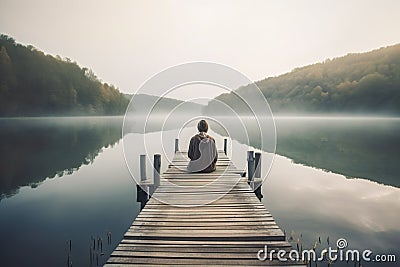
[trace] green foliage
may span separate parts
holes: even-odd
[[[62,59],[58,56],[47,55],[31,46],[25,46],[16,43],[14,39],[5,35],[0,35],[0,116],[29,116],[52,115],[108,115],[123,114],[129,101],[113,86],[101,82],[90,69],[82,68],[68,58]]]
[[[122,117],[94,118],[76,117],[78,118],[34,118],[9,119],[1,118],[0,123],[0,160],[4,163],[0,169],[0,200],[6,196],[12,196],[23,186],[37,187],[47,178],[71,174],[83,165],[91,164],[104,147],[112,146],[121,139],[122,131]]]
[[[256,83],[268,101],[274,112],[289,113],[338,112],[348,113],[352,112],[383,113],[400,113],[400,44],[364,53],[350,55],[296,69],[289,73],[276,77],[267,78]],[[235,96],[231,94],[225,94],[217,97],[217,99],[229,104],[231,107],[235,107]],[[238,94],[247,95],[251,93],[252,87],[248,85],[237,89]],[[211,100],[207,112],[218,112],[215,107],[218,106]]]

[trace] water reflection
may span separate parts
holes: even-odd
[[[276,117],[277,142],[276,153],[291,158],[296,162],[341,174],[349,177],[366,178],[381,183],[400,187],[399,172],[400,152],[400,119],[396,118],[344,117]],[[233,138],[243,143],[247,143],[247,137],[242,134],[234,133]],[[253,138],[250,143],[254,147],[261,148],[261,140]],[[229,123],[234,120],[228,117],[223,117],[224,122]],[[253,128],[249,127],[248,130],[251,137]],[[269,138],[263,136],[264,142],[268,142]],[[223,133],[216,128],[218,133]],[[245,116],[242,120],[248,120]]]
[[[67,241],[72,240],[72,247],[71,258],[74,266],[90,266],[90,249],[92,245],[92,238],[103,238],[103,249],[104,255],[99,254],[99,266],[103,265],[139,212],[140,204],[136,202],[136,189],[127,169],[124,161],[121,142],[117,142],[113,147],[103,148],[92,164],[80,166],[79,170],[67,176],[63,176],[58,179],[46,179],[38,188],[21,187],[19,193],[0,202],[0,250],[1,266],[66,266],[68,255]],[[110,246],[106,244],[108,232],[112,233],[112,241]]]
[[[349,179],[339,174],[331,173],[294,163],[288,159],[281,156],[277,156],[268,178],[263,186],[264,197],[264,203],[271,212],[279,225],[287,231],[289,239],[293,232],[294,242],[299,238],[303,248],[312,248],[319,237],[323,240],[322,244],[318,245],[318,249],[327,248],[327,238],[329,237],[333,246],[338,238],[345,238],[349,245],[349,249],[372,250],[375,254],[382,253],[396,254],[399,259],[400,231],[398,224],[400,217],[400,189],[392,186],[387,186],[363,179]],[[384,266],[377,263],[363,263],[363,266]],[[352,264],[340,263],[335,263],[335,266],[352,266]],[[385,266],[396,266],[396,264],[385,263]]]
[[[263,198],[262,202],[271,213],[281,228],[286,230],[289,240],[293,235],[294,248],[298,238],[303,249],[311,249],[320,238],[322,242],[317,246],[317,250],[328,247],[327,240],[328,236],[334,249],[336,239],[345,238],[349,244],[349,249],[372,250],[375,254],[382,253],[395,254],[398,260],[400,256],[400,231],[398,224],[400,217],[400,188],[381,184],[365,179],[349,179],[342,175],[298,164],[285,157],[276,155],[272,167],[262,187]],[[231,141],[235,153],[230,152],[234,164],[240,168],[244,168],[246,164],[246,152],[248,148],[236,141]],[[353,263],[337,262],[333,266],[353,266]],[[363,266],[383,266],[378,263],[363,263]],[[268,158],[264,156],[267,152],[262,152],[262,167]],[[385,266],[398,266],[394,263],[385,263]],[[326,262],[318,266],[329,266]]]
[[[20,188],[20,193],[0,202],[0,257],[4,266],[40,266],[46,264],[50,266],[64,266],[67,259],[65,240],[72,240],[72,255],[75,266],[88,266],[91,236],[104,235],[110,231],[113,237],[112,245],[108,247],[99,263],[104,262],[139,212],[141,203],[136,202],[137,197],[135,185],[126,167],[120,140],[122,118],[59,118],[55,119],[28,119],[0,120],[1,193],[10,195]],[[290,159],[280,156],[276,156],[270,173],[262,189],[264,203],[282,228],[290,235],[292,228],[295,236],[302,235],[303,247],[311,247],[320,236],[324,241],[329,236],[334,243],[338,237],[345,237],[352,248],[370,249],[377,253],[394,252],[399,256],[399,233],[400,189],[362,179],[346,179],[344,175],[335,174],[293,163]],[[399,185],[395,178],[398,169],[393,162],[399,162],[399,120],[364,120],[288,119],[277,119],[278,141],[278,152],[305,164],[333,170],[354,177],[363,177],[383,183]],[[196,129],[172,130],[142,134],[143,130],[133,124],[132,132],[124,137],[125,144],[132,148],[127,155],[127,160],[132,167],[132,175],[139,175],[139,154],[148,154],[147,171],[151,175],[152,155],[158,153],[163,155],[161,169],[165,170],[173,155],[174,139],[179,137],[181,150],[185,148]],[[245,169],[247,146],[233,140],[228,143],[228,155],[239,169]],[[212,131],[219,149],[223,149],[223,137]],[[263,172],[271,159],[263,152]],[[63,179],[46,179],[58,174],[62,175]],[[35,189],[21,186],[41,184]],[[139,141],[146,136],[146,146]],[[155,123],[149,131],[158,129]],[[218,131],[218,127],[211,127],[212,130]]]
[[[381,183],[400,187],[399,172],[400,152],[400,119],[370,118],[338,118],[279,118],[276,120],[278,136],[277,153],[291,158],[296,162],[324,169],[350,177],[365,178]]]
[[[6,196],[11,196],[17,193],[20,187],[29,185],[33,188],[36,187],[47,178],[61,177],[65,174],[71,174],[82,166],[92,163],[102,149],[115,144],[121,137],[121,131],[122,117],[104,118],[99,117],[91,118],[79,118],[40,118],[0,119],[0,160],[1,164],[0,173],[0,200]]]

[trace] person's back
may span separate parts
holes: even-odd
[[[208,125],[205,120],[201,120],[198,124],[199,133],[192,137],[190,141],[188,153],[188,157],[191,158],[187,168],[189,172],[210,172],[215,171],[216,167],[217,155],[217,151],[215,142],[214,138],[207,134],[208,129]]]

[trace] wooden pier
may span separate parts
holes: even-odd
[[[237,169],[223,151],[218,151],[217,171],[210,173],[187,173],[184,169],[188,162],[186,152],[176,151],[172,163],[166,171],[161,175],[160,184],[126,233],[123,239],[111,255],[105,266],[114,266],[207,265],[211,266],[228,265],[257,266],[261,265],[272,266],[279,266],[306,265],[300,262],[278,261],[275,254],[272,261],[260,261],[257,257],[257,253],[267,245],[268,251],[275,250],[291,251],[292,247],[286,240],[284,234],[275,222],[273,218],[256,196],[248,183],[248,179],[242,176],[243,171]],[[226,186],[231,184],[232,179],[236,181],[234,187],[226,193]],[[167,198],[170,204],[166,204],[158,200]],[[169,183],[182,186],[179,189]],[[205,184],[212,185],[204,188]]]

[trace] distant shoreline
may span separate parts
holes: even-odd
[[[72,118],[70,119],[77,118],[120,118],[118,117],[122,118],[125,116],[123,115],[73,115],[50,115],[48,116],[22,116],[4,117],[0,117],[0,120],[5,119],[34,119],[61,118]]]
[[[400,115],[396,115],[390,116],[391,115],[371,114],[366,115],[354,114],[301,114],[297,115],[291,114],[293,115],[287,114],[276,114],[278,115],[273,115],[274,119],[333,119],[331,120],[340,119],[346,119],[350,120],[357,119],[387,119],[400,120]],[[34,119],[57,118],[117,118],[121,118],[125,117],[124,113],[123,115],[58,115],[36,116],[20,116],[0,117],[0,120],[5,119]],[[217,118],[231,117],[233,116],[216,115]],[[244,115],[239,118],[252,118],[254,116]],[[258,118],[262,118],[262,116],[258,116]],[[147,116],[141,116],[144,118]]]

